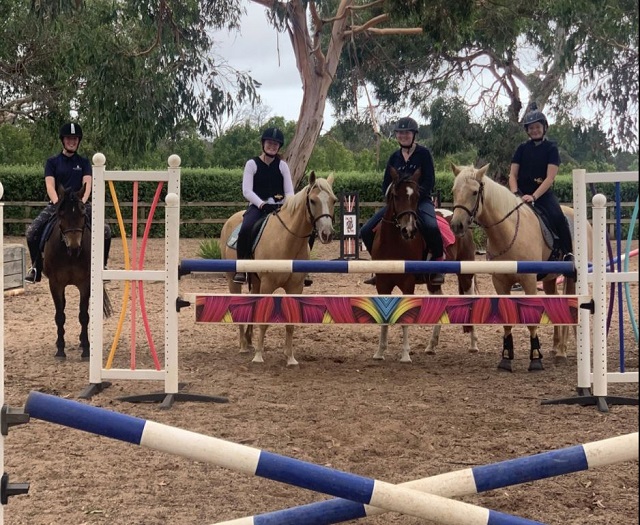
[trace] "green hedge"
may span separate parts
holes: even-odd
[[[182,219],[226,218],[244,207],[199,207],[187,206],[193,202],[244,202],[241,190],[242,170],[210,169],[185,169],[181,172]],[[4,187],[4,201],[46,201],[41,166],[0,166],[0,180]],[[340,172],[335,174],[334,190],[337,196],[342,192],[358,192],[361,202],[380,202],[382,198],[381,184],[382,177],[380,172]],[[215,237],[219,235],[221,224],[182,224],[181,237]],[[436,187],[441,195],[442,202],[452,202],[453,173],[447,172],[436,174]],[[572,202],[572,175],[559,175],[556,179],[554,190],[561,202]],[[125,182],[115,182],[117,197],[120,203],[131,202],[133,197],[133,185]],[[157,187],[157,183],[139,183],[139,202],[151,203]],[[638,183],[621,183],[621,197],[623,202],[634,202],[638,195]],[[5,224],[5,234],[23,235],[26,225],[14,224]],[[597,190],[605,194],[611,200],[615,200],[615,184],[599,184]],[[5,207],[5,217],[24,218],[24,208]],[[369,218],[375,210],[371,207],[361,207],[360,214],[363,221]],[[156,224],[152,230],[152,235],[162,235],[163,224]],[[124,219],[131,219],[131,207],[121,207]],[[115,221],[115,209],[110,205],[107,209],[107,217]],[[161,206],[156,212],[155,219],[160,220],[164,218],[164,211]],[[39,213],[40,208],[34,208],[29,212],[32,219]],[[629,218],[631,210],[627,207],[623,212],[623,217]],[[160,198],[164,202],[166,187]],[[325,178],[329,173],[316,173]],[[300,187],[309,182],[304,178]],[[335,224],[340,224],[338,216]]]

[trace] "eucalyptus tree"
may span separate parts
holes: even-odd
[[[235,29],[242,13],[237,0],[207,0],[184,2],[165,0],[145,0],[133,2],[121,0],[34,0],[30,3],[22,0],[3,0],[0,6],[0,123],[28,119],[47,129],[54,141],[58,125],[74,114],[85,126],[93,147],[116,149],[126,155],[143,152],[165,138],[195,131],[209,135],[212,120],[233,110],[240,101],[256,99],[256,83],[245,73],[236,71],[210,53],[213,43],[212,28]]]
[[[352,94],[367,84],[382,107],[427,106],[438,96],[456,94],[463,97],[470,107],[480,106],[488,113],[502,105],[506,105],[510,121],[517,123],[529,102],[536,101],[542,110],[547,106],[562,112],[568,99],[577,105],[593,104],[594,120],[610,119],[609,126],[618,144],[637,149],[638,103],[638,3],[634,0],[538,0],[516,0],[487,2],[482,0],[453,0],[442,4],[421,0],[406,3],[399,0],[392,3],[391,15],[423,28],[423,32],[409,37],[390,37],[381,41],[366,33],[346,48],[329,94],[330,100],[341,114],[347,114],[354,109],[355,99]]]

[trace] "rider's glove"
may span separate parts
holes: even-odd
[[[276,204],[266,203],[262,206],[262,208],[261,209],[263,213],[268,214],[272,213],[278,210],[279,210],[280,206]]]

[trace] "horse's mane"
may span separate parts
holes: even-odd
[[[307,185],[292,196],[288,198],[282,208],[283,210],[287,210],[292,214],[297,210],[299,206],[304,206],[306,202],[306,196],[311,187],[310,185]],[[334,199],[335,197],[331,186],[326,179],[318,177],[314,181],[314,186],[318,186],[321,190],[329,193]]]
[[[480,181],[484,184],[484,194],[485,206],[488,206],[500,215],[505,216],[515,208],[520,202],[520,198],[516,196],[506,187],[496,182],[485,174]],[[455,180],[476,179],[477,170],[471,166],[462,166],[460,172]]]

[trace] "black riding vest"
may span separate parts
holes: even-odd
[[[278,201],[284,197],[284,181],[283,176],[280,170],[280,157],[276,157],[269,165],[265,164],[258,156],[253,159],[257,166],[257,170],[253,178],[253,191],[262,199],[266,201],[270,197]]]

